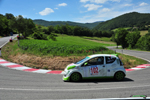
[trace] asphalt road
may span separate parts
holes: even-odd
[[[132,95],[145,95],[150,96],[150,68],[145,69],[131,72],[127,72],[127,75],[124,81],[119,82],[112,80],[86,80],[82,82],[72,83],[74,82],[63,82],[62,79],[62,75],[44,74],[35,73],[27,72],[20,71],[7,68],[0,66],[0,100],[39,100],[60,99],[86,99],[107,98],[124,98],[128,97]],[[126,50],[125,52],[129,54],[135,55],[140,57],[147,58],[150,60],[150,53],[144,52],[139,52],[141,53]],[[142,56],[145,55],[147,56]]]
[[[9,39],[13,39],[18,35],[16,34],[12,35],[14,36],[9,36],[1,38],[0,39],[0,49],[7,41],[8,43]]]

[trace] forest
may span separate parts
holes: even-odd
[[[130,12],[132,13],[127,13],[112,19],[101,23],[94,28],[94,29],[99,30],[112,30],[117,28],[121,28],[119,27],[123,28],[130,27],[130,29],[131,31],[133,27],[139,28],[137,29],[139,30],[148,30],[148,27],[146,26],[150,25],[150,14],[148,13],[144,13]]]

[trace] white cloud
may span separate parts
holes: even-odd
[[[120,2],[120,0],[112,0],[110,1],[116,2]]]
[[[92,0],[91,2],[97,3],[98,4],[100,3],[104,3],[109,0]]]
[[[100,4],[101,3],[102,4],[108,1],[116,2],[120,2],[120,0],[81,0],[79,1],[84,3],[88,2]]]
[[[108,8],[103,8],[102,10],[103,12],[107,12],[112,11]]]
[[[65,3],[60,3],[62,4],[58,4],[58,6],[67,6],[67,4]]]
[[[88,8],[88,11],[95,10],[96,10],[100,7],[102,7],[102,5],[89,4],[86,4],[84,7]]]
[[[42,11],[38,13],[43,16],[44,16],[54,12],[51,8],[46,8]]]
[[[86,2],[90,0],[80,0],[80,2],[86,3]]]
[[[59,8],[55,8],[53,9],[57,9]]]
[[[102,3],[104,3],[109,0],[81,0],[79,1],[85,3],[89,1],[89,2],[94,3],[98,3],[96,4]]]
[[[125,4],[122,6],[132,6],[132,4]]]
[[[139,5],[140,6],[144,6],[148,5],[148,4],[144,2]]]

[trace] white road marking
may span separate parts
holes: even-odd
[[[124,89],[131,88],[129,89],[134,88],[138,88],[143,87],[141,88],[146,87],[150,87],[150,85],[140,85],[138,86],[132,86],[122,87],[118,87],[104,88],[92,88],[86,89],[88,88],[84,89],[86,88],[82,89],[81,88],[77,89],[73,89],[75,88],[69,89],[65,89],[67,88],[61,89],[63,88],[59,89],[30,89],[16,88],[0,88],[0,90],[7,90],[20,91],[81,91],[94,90],[105,90],[118,89]]]

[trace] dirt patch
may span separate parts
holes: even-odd
[[[25,54],[21,55],[22,54],[18,54],[15,56],[9,56],[9,59],[11,59],[11,61],[22,65],[27,66],[34,68],[41,69],[56,70],[64,70],[64,69],[68,64],[78,61],[83,58],[85,57],[81,56],[83,57],[77,57],[73,56],[69,57],[53,57],[55,58],[47,57],[40,57],[33,55],[29,55]]]
[[[100,43],[109,44],[116,44],[116,43],[104,41],[95,40],[87,39],[87,40]]]

